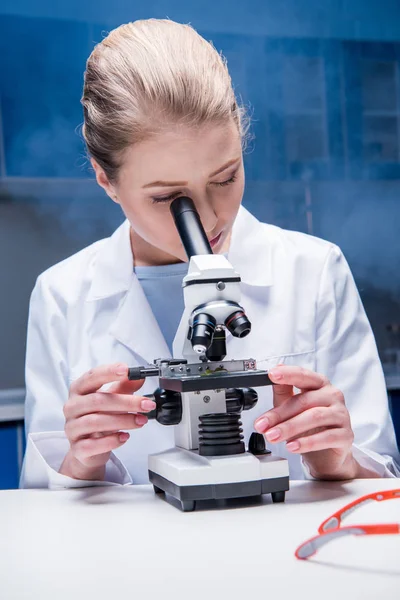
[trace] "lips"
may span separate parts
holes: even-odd
[[[218,235],[213,238],[214,239],[209,240],[209,242],[212,247],[216,245],[217,245],[221,238],[222,234],[222,232],[221,231]]]

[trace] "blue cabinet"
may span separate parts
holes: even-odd
[[[23,421],[9,421],[0,423],[0,489],[9,489],[18,488],[20,467],[25,449]]]

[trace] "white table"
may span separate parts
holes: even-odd
[[[360,480],[346,483],[310,482],[292,482],[285,504],[272,504],[268,495],[263,501],[238,501],[216,508],[200,503],[200,509],[192,513],[183,513],[163,498],[154,495],[151,486],[106,487],[58,491],[36,490],[16,490],[0,492],[0,599],[5,600],[81,600],[153,599],[223,600],[280,598],[294,600],[400,599],[400,535],[353,537],[342,538],[325,547],[310,561],[299,561],[294,556],[295,546],[316,533],[319,524],[333,512],[348,502],[366,493],[400,486],[400,479],[380,480]],[[365,505],[347,519],[348,523],[364,523],[400,521],[400,499]]]

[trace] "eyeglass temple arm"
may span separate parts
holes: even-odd
[[[316,536],[303,543],[296,549],[295,554],[298,559],[307,559],[313,555],[323,546],[335,539],[348,535],[365,535],[388,534],[400,534],[400,524],[396,523],[388,523],[390,524],[360,525],[348,526],[329,531]]]
[[[397,498],[400,498],[400,489],[393,490],[389,490],[380,492],[377,492],[363,496],[345,506],[329,517],[319,526],[318,531],[321,534],[338,528],[346,517],[363,504],[372,501],[380,501]]]

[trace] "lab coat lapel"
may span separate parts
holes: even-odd
[[[110,332],[117,340],[129,348],[143,360],[149,364],[153,363],[154,359],[164,357],[171,357],[170,352],[139,281],[133,273],[130,287],[121,305],[116,318],[111,327]]]
[[[154,359],[161,357],[170,357],[170,352],[140,284],[133,270],[133,259],[130,241],[130,225],[127,219],[114,233],[110,238],[102,242],[97,255],[90,292],[86,301],[98,303],[98,311],[106,311],[115,306],[116,316],[110,325],[109,332],[112,336],[135,353],[139,362],[153,363]]]

